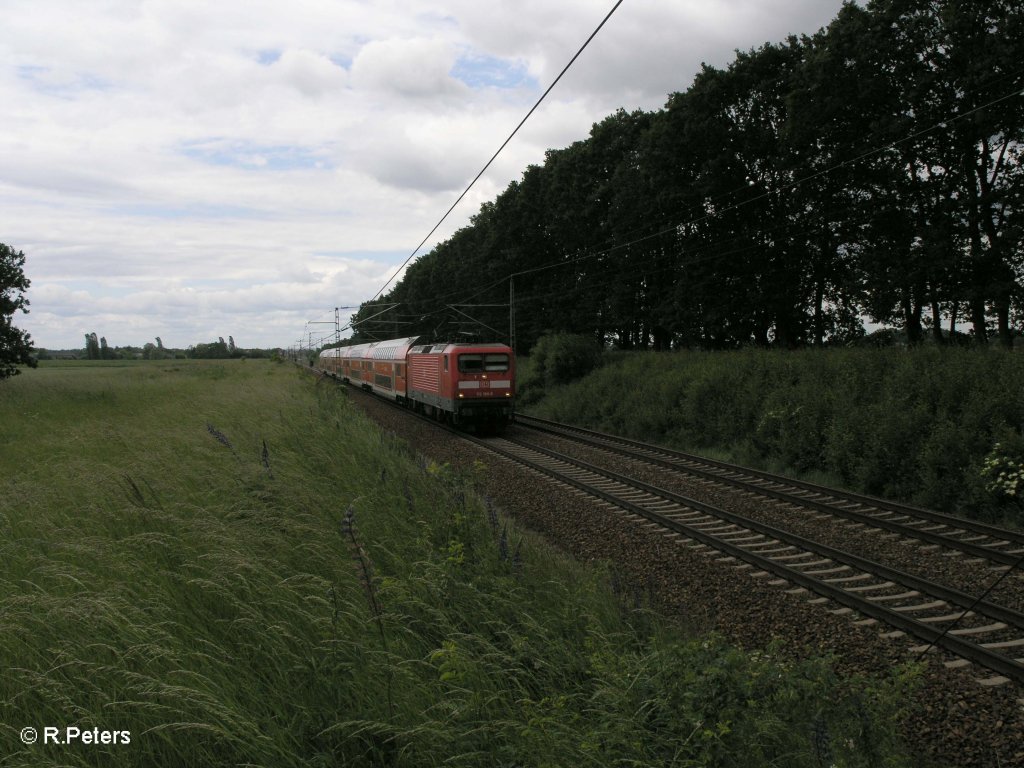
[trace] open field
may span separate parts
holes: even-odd
[[[893,743],[899,684],[838,681],[823,661],[786,662],[783,655],[742,653],[713,638],[691,638],[657,620],[627,588],[614,590],[608,569],[578,566],[514,527],[473,493],[473,478],[424,461],[358,414],[340,390],[286,365],[260,361],[171,361],[128,365],[43,365],[0,386],[0,766],[259,765],[733,765],[906,765]],[[70,728],[116,743],[44,743],[48,727],[67,742]],[[37,730],[36,744],[22,743],[28,726]]]

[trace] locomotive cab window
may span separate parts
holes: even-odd
[[[458,357],[458,367],[460,372],[467,373],[500,372],[509,370],[509,356],[505,354],[463,354]]]
[[[461,373],[479,373],[484,371],[484,364],[483,355],[475,354],[463,354],[458,356],[458,368]]]
[[[489,372],[502,372],[509,370],[509,356],[506,354],[488,354],[484,356],[484,369]]]

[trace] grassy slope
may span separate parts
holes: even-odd
[[[830,750],[839,765],[865,765],[867,744],[887,755],[897,698],[889,690],[837,683],[821,662],[792,665],[730,649],[715,640],[683,640],[614,597],[602,572],[575,566],[497,519],[450,470],[426,464],[358,415],[334,386],[269,362],[168,362],[121,366],[42,366],[0,386],[0,766],[113,765],[468,765],[665,764],[810,766]],[[131,731],[130,745],[21,745],[21,727],[70,726]]]
[[[986,462],[1024,469],[1024,355],[994,350],[926,349],[860,349],[790,352],[751,350],[719,353],[617,354],[603,367],[571,385],[551,389],[531,413],[783,471],[957,513],[1020,525],[1022,520],[1020,498],[991,488],[993,478],[985,474]]]

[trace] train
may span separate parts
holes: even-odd
[[[497,343],[417,343],[421,337],[407,337],[323,350],[319,356],[319,368],[328,375],[400,403],[436,420],[481,431],[500,431],[514,420],[515,398],[515,358],[510,346]]]

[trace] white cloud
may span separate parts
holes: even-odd
[[[352,79],[354,87],[364,92],[373,100],[387,100],[391,96],[418,99],[448,99],[469,96],[469,89],[450,75],[456,56],[456,50],[450,43],[443,40],[418,38],[414,39],[389,39],[368,42],[359,52],[352,63]]]
[[[307,96],[315,98],[328,94],[338,94],[348,85],[348,73],[324,55],[302,50],[286,50],[273,65],[274,69],[280,73],[285,83]]]
[[[291,0],[103,0],[5,0],[0,57],[0,101],[6,108],[0,131],[0,240],[26,252],[32,306],[20,322],[42,347],[80,346],[83,333],[96,330],[113,344],[140,343],[155,335],[178,347],[232,334],[242,345],[287,345],[299,337],[305,321],[337,306],[369,299],[445,211],[611,7],[611,0],[494,0]],[[668,92],[687,88],[702,61],[726,65],[734,51],[816,29],[837,12],[841,0],[735,0],[719,2],[632,0],[621,7],[436,237],[452,232],[547,150],[585,137],[591,125],[616,109],[659,108]]]

